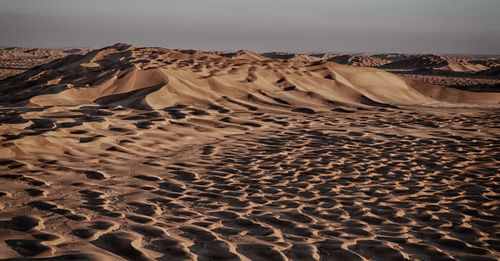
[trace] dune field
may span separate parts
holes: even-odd
[[[10,73],[0,83],[0,260],[500,260],[500,91],[467,91],[387,72],[394,57],[321,57],[280,53],[260,54],[246,50],[230,53],[135,47],[123,43],[97,50],[73,51],[17,74]],[[454,63],[441,63],[432,71],[454,70],[458,73],[490,73],[497,66],[494,62],[483,65],[461,60]],[[487,74],[491,82],[499,79],[493,74]]]

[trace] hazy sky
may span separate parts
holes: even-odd
[[[249,49],[259,51],[286,50],[291,51],[373,52],[471,53],[476,54],[500,54],[500,0],[285,0],[107,0],[0,0],[0,46],[56,47],[102,47],[119,42],[130,43],[139,46],[161,46],[169,48],[188,48],[208,50],[222,50]]]

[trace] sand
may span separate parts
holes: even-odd
[[[0,80],[23,72],[33,67],[44,64],[49,62],[66,56],[70,54],[84,54],[91,50],[86,49],[66,48],[34,48],[12,47],[7,47],[5,48],[0,48]]]
[[[247,50],[227,56],[197,51],[170,50],[161,48],[140,48],[122,44],[79,55],[71,55],[0,82],[0,135],[0,260],[29,260],[36,257],[45,260],[410,260],[496,260],[500,258],[499,209],[498,138],[500,94],[467,92],[410,80],[378,69],[353,67],[322,61],[290,61],[268,58]]]
[[[452,56],[448,55],[396,54],[357,54],[341,55],[325,54],[321,58],[331,61],[342,64],[355,66],[379,68],[392,73],[395,73],[406,78],[441,86],[447,87],[451,87],[463,90],[479,92],[500,92],[500,76],[499,72],[500,64],[500,58],[497,56],[470,56],[464,55],[460,56],[456,55]]]

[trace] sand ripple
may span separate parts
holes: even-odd
[[[499,207],[500,192],[498,130],[500,120],[496,111],[423,108],[337,108],[331,111],[318,111],[306,108],[276,111],[245,109],[229,101],[216,108],[206,109],[186,106],[160,110],[144,111],[107,106],[5,110],[1,113],[17,116],[18,120],[2,133],[2,151],[12,153],[0,162],[0,259],[5,260],[29,260],[33,258],[52,258],[47,260],[327,260],[496,260],[500,259]]]

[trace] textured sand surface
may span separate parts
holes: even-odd
[[[332,57],[328,55],[323,56],[324,59],[342,64],[348,65],[379,68],[391,72],[396,73],[407,78],[442,86],[447,86],[470,91],[500,92],[500,58],[497,56],[456,56],[434,55],[414,55],[392,54],[379,54],[375,55],[336,55]]]
[[[31,68],[66,56],[70,54],[84,54],[90,50],[75,49],[45,48],[33,48],[11,47],[6,48],[0,48],[0,79],[7,78],[7,77],[21,73]]]
[[[500,256],[500,237],[499,110],[500,94],[466,92],[413,81],[373,68],[356,68],[323,61],[295,61],[273,60],[248,51],[241,51],[227,57],[209,53],[116,45],[82,55],[69,56],[0,82],[0,203],[0,260],[7,260],[245,260],[498,260]]]
[[[382,69],[402,76],[406,78],[417,80],[436,85],[451,87],[471,91],[500,92],[500,60],[499,56],[443,55],[419,54],[336,54],[332,53],[320,54],[298,54],[290,53],[275,52],[271,53],[264,53],[263,55],[270,58],[282,59],[292,61],[299,61],[308,62],[321,60],[334,62],[340,64],[361,67],[370,67]]]
[[[377,68],[401,75],[403,77],[441,86],[447,86],[470,91],[500,92],[500,60],[499,56],[455,55],[391,54],[367,54],[303,53],[275,52],[261,53],[265,58],[276,59],[305,63],[319,61],[329,61],[345,65]],[[31,68],[66,56],[70,54],[86,54],[91,49],[59,49],[8,47],[0,49],[0,79],[19,74]],[[235,57],[239,52],[211,52],[209,53],[226,57]],[[197,53],[197,50],[176,50],[183,52]]]

